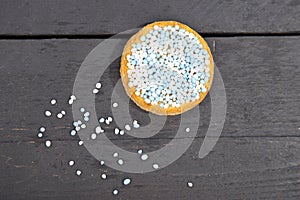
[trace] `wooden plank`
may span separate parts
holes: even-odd
[[[114,197],[111,193],[114,188],[118,188],[120,192],[116,199],[240,199],[248,198],[253,199],[263,198],[270,199],[299,199],[300,193],[300,153],[299,138],[287,138],[221,138],[217,144],[213,152],[203,159],[197,159],[197,152],[202,141],[201,137],[196,139],[189,150],[176,162],[165,168],[154,173],[142,174],[129,174],[121,172],[99,165],[99,162],[90,155],[83,146],[79,147],[74,141],[54,141],[52,147],[48,149],[42,143],[28,142],[0,144],[0,151],[0,195],[0,199],[110,199]],[[121,144],[129,150],[134,150],[140,146],[132,145],[131,141],[124,140]],[[151,141],[154,148],[160,148],[163,139],[157,139]],[[133,182],[128,186],[122,186],[122,180],[126,177],[130,177]],[[101,180],[100,175],[104,172],[108,174],[107,180]],[[79,178],[75,174],[76,169],[81,169],[83,173]],[[75,160],[75,166],[69,167],[67,163],[71,159]],[[194,188],[186,187],[187,181],[193,181]]]
[[[228,105],[225,125],[221,137],[266,137],[275,136],[279,137],[294,136],[299,136],[300,109],[299,104],[300,83],[299,52],[300,46],[299,37],[250,37],[252,38],[212,38],[208,39],[210,46],[215,40],[216,48],[214,54],[216,63],[224,80]],[[0,123],[1,142],[32,141],[32,137],[38,130],[41,125],[45,125],[56,140],[74,140],[69,135],[72,121],[71,108],[66,102],[71,94],[74,80],[81,63],[85,57],[101,40],[62,40],[29,40],[23,41],[15,40],[1,41],[0,80],[2,97],[0,105],[1,118]],[[97,96],[96,100],[97,114],[106,116],[111,114],[110,97],[113,86],[119,78],[119,60],[115,60],[101,80],[103,84],[103,93]],[[211,103],[209,96],[200,106],[201,118],[197,137],[204,137],[209,124]],[[179,116],[169,117],[166,128],[153,138],[173,138],[178,126]],[[130,108],[143,125],[149,124],[149,117],[131,102]],[[54,115],[62,109],[66,110],[68,115],[59,121]],[[43,116],[46,109],[53,111],[54,117],[49,119]],[[58,102],[57,106],[51,106],[49,102],[51,98],[56,98]]]
[[[250,1],[239,1],[197,0],[183,1],[179,0],[173,1],[155,1],[129,0],[125,1],[121,0],[108,1],[100,0],[101,1],[93,0],[87,3],[79,0],[72,1],[66,0],[62,1],[56,0],[51,1],[29,0],[24,1],[8,0],[4,0],[0,2],[1,11],[0,14],[0,35],[92,35],[114,34],[128,29],[135,28],[154,21],[163,20],[176,20],[188,24],[200,33],[300,33],[300,5],[298,0],[291,0],[285,1],[275,0],[267,0],[263,2],[258,0]]]

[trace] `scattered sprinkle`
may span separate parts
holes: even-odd
[[[120,130],[119,134],[122,135],[126,134],[125,133],[124,130]]]
[[[118,108],[118,103],[114,102],[112,105],[112,107],[116,108],[117,106]]]
[[[66,111],[63,110],[62,109],[61,114],[66,115]]]
[[[70,99],[75,100],[76,100],[76,96],[75,95],[71,95],[70,98]]]
[[[45,112],[45,116],[50,117],[52,115],[51,111],[47,110]]]
[[[133,124],[134,129],[135,128],[139,128],[141,126],[138,124]]]
[[[81,126],[80,127],[84,129],[85,127],[86,129],[86,125],[85,124],[81,124]]]
[[[160,168],[159,167],[159,165],[155,163],[154,165],[153,163],[153,168],[156,169]]]
[[[116,151],[113,155],[113,157],[118,157],[118,153]]]
[[[100,162],[101,167],[102,166],[103,166],[105,162],[102,160]]]
[[[45,146],[49,148],[52,144],[53,143],[49,140],[46,140],[45,142]]]
[[[84,115],[84,117],[89,117],[90,115],[90,113],[89,112],[85,112]]]
[[[130,131],[131,129],[130,125],[126,124],[125,127],[126,130]]]
[[[57,101],[55,100],[57,99],[53,99],[50,101],[51,105],[55,105]]]
[[[43,137],[43,133],[39,132],[37,135],[38,138],[42,138]]]
[[[123,181],[123,185],[127,186],[128,185],[131,183],[131,179],[127,178],[126,177]]]
[[[91,139],[94,140],[96,139],[97,135],[94,133],[91,134]]]
[[[108,178],[107,177],[107,175],[103,173],[102,175],[101,173],[101,178],[104,179]]]
[[[93,94],[96,94],[100,91],[97,89],[93,89],[92,93],[93,91]]]
[[[148,159],[148,155],[147,154],[143,154],[141,157],[142,160],[147,160]]]
[[[39,131],[40,129],[40,133],[41,131],[42,133],[46,131],[46,128],[44,127],[40,127]]]
[[[83,141],[81,140],[78,142],[79,146],[82,146],[83,145]]]
[[[76,175],[79,176],[82,174],[82,171],[78,169],[77,171],[76,169]]]
[[[76,99],[75,95],[71,95],[68,102],[70,105],[73,104],[73,103]]]
[[[95,131],[98,135],[99,134],[102,132],[102,128],[99,126],[98,125],[95,129]]]
[[[142,154],[143,152],[142,148],[141,150],[140,148],[137,152],[138,154]]]
[[[114,132],[117,136],[118,135],[120,131],[117,127],[116,129],[115,127]]]
[[[73,100],[71,99],[69,99],[68,102],[69,105],[72,105],[73,104]]]
[[[76,163],[72,160],[71,160],[68,162],[69,166],[72,166]]]
[[[100,118],[99,121],[101,123],[102,123],[106,120],[104,118]]]
[[[57,116],[57,118],[61,119],[63,116],[63,114],[62,113],[58,113]]]
[[[116,189],[114,189],[112,193],[114,194],[112,195],[118,195],[119,191]]]
[[[119,159],[118,162],[119,165],[123,165],[124,163],[125,162],[121,159]]]
[[[193,187],[193,183],[191,182],[187,182],[187,186],[191,188]]]
[[[190,132],[190,128],[186,128],[186,132]]]
[[[75,130],[71,130],[70,133],[71,136],[75,136],[76,135],[76,131]]]
[[[113,119],[112,117],[108,117],[107,119],[110,123],[111,121],[112,123]]]
[[[85,112],[85,108],[80,108],[80,112],[83,112],[81,113]]]
[[[96,83],[95,87],[98,89],[100,89],[102,85],[101,84],[99,81],[98,83]]]

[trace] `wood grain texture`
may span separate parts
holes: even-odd
[[[207,40],[213,52],[212,42],[216,43],[214,54],[216,64],[220,70],[225,86],[228,104],[226,119],[222,137],[266,137],[275,136],[279,137],[294,136],[299,137],[300,108],[299,103],[300,83],[299,52],[300,46],[299,37],[266,37],[246,38],[211,38]],[[2,136],[0,142],[25,141],[32,141],[32,133],[36,133],[40,125],[52,127],[53,137],[57,139],[69,139],[68,132],[71,127],[71,107],[66,103],[71,94],[74,80],[81,63],[85,57],[101,40],[38,40],[14,41],[0,41],[0,58],[0,80],[2,97],[0,105],[1,116],[0,121],[0,132]],[[113,62],[102,77],[103,87],[96,99],[96,105],[98,116],[106,116],[110,114],[111,94],[114,86],[119,78],[119,59]],[[201,118],[198,137],[204,137],[210,118],[210,99],[209,95],[200,105]],[[173,138],[178,124],[179,116],[168,117],[169,126],[166,126],[162,134],[157,134],[155,138]],[[45,118],[43,113],[46,109],[50,109],[54,115],[62,109],[67,111],[67,117],[57,121],[55,116],[50,119]],[[143,124],[149,123],[147,112],[142,112],[134,104],[130,103],[131,112],[140,118]],[[58,102],[57,106],[51,106],[49,102],[51,98],[56,98]]]
[[[47,150],[43,144],[32,142],[11,143],[1,144],[0,149],[0,169],[6,173],[0,173],[0,199],[107,199],[202,199],[299,199],[300,193],[300,155],[299,138],[221,138],[210,155],[201,160],[196,158],[202,139],[197,138],[186,153],[178,160],[166,168],[154,173],[142,174],[129,174],[121,172],[102,166],[83,147],[79,147],[74,141],[54,141],[52,147]],[[130,186],[122,186],[122,180],[128,176],[133,180]],[[151,140],[152,148],[159,148],[163,140]],[[138,148],[129,141],[122,141],[123,145],[134,149]],[[120,192],[115,198],[111,193],[114,188],[118,188]],[[76,169],[81,169],[83,173],[80,178],[75,175]],[[100,177],[101,173],[107,173],[108,179],[103,181]],[[67,163],[72,159],[76,162],[73,167],[69,167]],[[195,183],[193,189],[186,186],[188,181]]]
[[[30,0],[21,1],[11,0],[2,0],[0,3],[1,10],[0,15],[0,35],[94,35],[113,34],[160,20],[174,20],[185,23],[200,33],[300,33],[300,13],[299,15],[300,4],[298,0],[266,0],[262,2],[258,0],[250,1],[240,1],[232,0],[228,1],[210,0],[166,1],[120,0],[107,1],[103,0],[94,0],[86,2],[78,0],[65,0],[61,1],[57,0],[50,1]]]
[[[225,84],[228,104],[227,117],[222,135],[212,152],[202,160],[196,158],[208,126],[210,117],[210,99],[206,98],[200,107],[201,119],[197,137],[187,152],[178,160],[166,168],[155,173],[140,175],[125,174],[100,165],[84,148],[77,145],[79,138],[70,136],[72,118],[70,114],[72,109],[67,103],[77,71],[84,58],[101,40],[67,40],[63,39],[41,40],[1,40],[0,45],[0,86],[1,90],[0,113],[0,184],[0,199],[152,199],[270,199],[299,199],[300,193],[300,142],[299,133],[300,109],[299,105],[300,77],[299,59],[300,37],[240,37],[236,38],[211,38],[207,39]],[[176,132],[179,118],[175,116],[169,118],[163,130],[152,138],[144,139],[135,139],[128,136],[118,137],[111,134],[113,130],[107,128],[108,137],[117,145],[130,151],[135,151],[139,148],[149,151],[168,145]],[[113,87],[119,78],[119,58],[109,66],[101,80],[103,87],[96,99],[97,112],[99,116],[111,114],[110,97]],[[140,120],[142,125],[149,123],[147,113],[141,111],[131,102],[129,111]],[[48,108],[55,114],[62,109],[67,110],[67,116],[60,120],[53,117],[49,119],[42,114]],[[43,140],[36,137],[38,128],[42,125],[47,126],[47,131]],[[124,177],[132,178],[132,183],[129,187],[122,186],[121,182]],[[47,150],[44,145],[45,139],[51,139],[54,145]],[[52,97],[58,100],[57,106],[51,106],[49,102]],[[109,175],[106,181],[100,179],[101,172],[105,172]],[[71,158],[77,162],[72,168],[66,164]],[[120,192],[115,198],[111,193],[114,188],[119,188]],[[77,168],[82,169],[83,173],[81,177],[74,175]],[[186,185],[187,181],[193,181],[194,187],[189,189]]]

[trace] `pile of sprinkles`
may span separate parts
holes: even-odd
[[[200,97],[200,93],[206,93],[208,89],[205,85],[210,79],[210,55],[200,42],[197,36],[193,33],[181,28],[177,25],[160,26],[156,25],[147,31],[144,35],[140,36],[139,41],[132,44],[130,53],[126,55],[127,65],[128,68],[127,73],[129,81],[127,87],[135,89],[135,95],[141,97],[146,104],[158,105],[162,108],[166,109],[170,107],[179,107],[183,104],[197,101]]]

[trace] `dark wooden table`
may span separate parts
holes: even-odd
[[[300,1],[294,0],[237,1],[233,0],[225,1],[137,1],[133,0],[125,1],[79,1],[1,0],[0,5],[0,80],[1,90],[0,113],[0,199],[146,199],[300,199],[300,22]],[[209,123],[211,101],[207,97],[200,107],[201,121],[197,136],[188,151],[178,160],[166,168],[155,172],[144,174],[129,174],[103,166],[83,147],[77,146],[78,137],[71,137],[69,133],[72,121],[71,108],[66,102],[70,96],[77,71],[87,54],[102,41],[119,32],[138,27],[157,20],[176,20],[187,24],[204,36],[210,46],[224,81],[228,104],[225,124],[221,137],[211,153],[203,159],[198,159],[197,155]],[[121,147],[134,150],[141,146],[146,150],[156,149],[168,145],[176,130],[178,117],[168,118],[169,128],[151,138],[141,139],[118,137],[113,140]],[[98,111],[109,113],[111,88],[118,79],[119,59],[112,63],[102,81],[106,88],[97,97],[96,105]],[[68,114],[62,119],[46,118],[43,112],[49,108],[55,113],[64,108]],[[41,124],[47,127],[47,133],[43,139],[38,139],[36,135]],[[131,103],[131,109],[147,119],[146,114]],[[129,176],[133,182],[128,186],[122,186],[121,180]],[[52,139],[53,145],[49,149],[44,146],[45,139]],[[50,98],[56,98],[58,102],[54,108],[49,105]],[[67,163],[71,159],[76,160],[76,166],[70,168]],[[101,180],[100,175],[103,171],[108,174],[108,180]],[[80,168],[83,173],[79,178],[75,174],[75,168]],[[187,181],[192,181],[195,187],[189,189],[186,185]],[[116,196],[112,195],[113,188],[118,188],[120,193]]]

